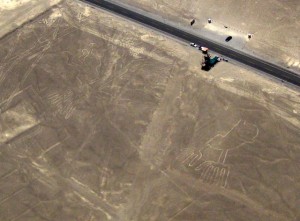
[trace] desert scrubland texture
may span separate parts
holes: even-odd
[[[162,18],[177,22],[181,26],[187,27],[190,26],[190,22],[193,18],[197,20],[191,29],[200,34],[215,41],[225,43],[224,39],[230,35],[234,38],[232,41],[226,44],[232,47],[266,59],[269,61],[277,63],[294,71],[300,73],[300,2],[296,0],[283,1],[279,0],[219,0],[214,1],[198,0],[111,0],[118,3],[122,3],[139,8],[145,11],[158,15]],[[250,41],[246,38],[248,33],[254,34]],[[214,21],[210,24],[207,21],[208,17]]]
[[[296,221],[300,219],[299,205],[300,201],[300,119],[300,94],[298,89],[293,89],[253,72],[228,63],[219,63],[209,72],[200,71],[201,54],[191,47],[119,17],[91,7],[77,1],[66,1],[0,40],[0,145],[0,220],[42,221],[49,220],[80,221],[84,220],[159,221],[177,220],[194,221],[198,220],[219,221],[229,220],[286,221]]]

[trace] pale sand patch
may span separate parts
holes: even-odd
[[[15,9],[19,7],[21,7],[25,4],[26,4],[31,1],[29,0],[2,0],[0,4],[0,10],[11,10]]]
[[[33,112],[32,108],[33,108],[28,102],[24,101],[21,102],[21,103],[14,107],[9,109],[3,113],[0,117],[1,121],[0,132],[1,130],[0,137],[0,143],[7,142],[5,141],[9,140],[23,132],[35,126],[39,123],[38,119],[36,119],[32,112]]]
[[[8,33],[11,32],[21,26],[25,23],[46,11],[55,5],[61,2],[61,0],[2,0],[0,3],[0,38],[4,36]]]

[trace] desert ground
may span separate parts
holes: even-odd
[[[4,35],[8,34],[16,29],[21,27],[27,22],[50,9],[55,5],[62,1],[60,0],[46,0],[48,1],[42,0],[1,0],[0,3],[0,38],[4,37]]]
[[[75,0],[62,2],[19,28],[1,38],[0,43],[0,131],[0,220],[41,221],[45,220],[78,221],[114,220],[127,221],[194,221],[198,220],[213,221],[231,220],[236,221],[296,221],[300,219],[299,205],[300,201],[300,93],[299,89],[231,63],[219,63],[209,72],[201,71],[201,53],[186,44],[122,18]]]
[[[196,0],[111,0],[115,2],[122,3],[142,9],[147,12],[157,15],[161,18],[177,22],[180,27],[189,27],[192,19],[196,20],[195,24],[190,28],[195,32],[215,41],[223,43],[237,49],[242,50],[288,68],[300,74],[300,4],[298,0],[281,1],[279,0],[242,0],[220,0],[216,1]],[[225,43],[225,38],[229,35],[233,37],[232,41]],[[248,33],[253,35],[250,41],[247,37]],[[207,19],[212,18],[212,23],[208,24]]]

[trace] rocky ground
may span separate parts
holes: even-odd
[[[200,70],[201,53],[190,46],[106,12],[92,8],[78,1],[65,1],[0,40],[0,108],[1,112],[0,186],[0,220],[67,220],[120,220],[124,221],[175,220],[210,220],[214,221],[229,220],[295,221],[299,219],[300,187],[299,163],[300,155],[300,93],[298,89],[268,78],[261,74],[230,63],[219,63],[209,73]]]

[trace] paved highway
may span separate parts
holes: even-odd
[[[241,51],[238,51],[215,42],[195,35],[182,30],[141,14],[110,2],[103,0],[82,0],[82,1],[90,3],[94,5],[126,17],[166,33],[174,36],[185,41],[192,42],[196,43],[202,46],[208,47],[211,50],[224,56],[235,60],[256,69],[264,72],[278,78],[298,86],[300,86],[300,75],[293,72],[284,68],[271,63],[265,61],[261,59],[245,53]]]

